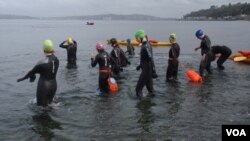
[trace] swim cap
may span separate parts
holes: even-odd
[[[145,36],[146,35],[144,30],[140,29],[136,31],[135,34],[135,38],[144,38]]]
[[[116,38],[111,38],[110,41],[111,45],[113,45],[117,43],[117,42]]]
[[[97,43],[96,45],[96,49],[99,51],[104,50],[104,45],[101,43]]]
[[[72,38],[70,36],[67,40],[68,45],[69,44],[73,44],[74,43]]]
[[[195,35],[197,38],[203,35],[203,31],[200,29],[196,31]]]
[[[176,43],[177,38],[175,33],[171,33],[173,34],[170,34],[169,41],[172,43]]]
[[[43,44],[43,48],[44,52],[49,53],[55,52],[54,51],[53,42],[50,40],[45,40]]]
[[[131,40],[130,37],[129,39],[128,37],[127,42],[129,42],[130,44]]]

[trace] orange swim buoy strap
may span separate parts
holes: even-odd
[[[110,69],[102,69],[104,70],[99,70],[99,72],[108,73],[112,72],[111,71]]]
[[[178,62],[178,58],[175,58],[169,57],[168,60],[177,60]]]

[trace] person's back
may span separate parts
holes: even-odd
[[[95,59],[93,55],[91,58],[91,66],[94,67],[98,64],[99,64],[99,87],[101,94],[108,94],[106,93],[110,90],[109,89],[108,81],[107,81],[110,76],[110,64],[111,58],[110,58],[108,53],[104,50],[104,45],[101,43],[97,43],[96,48],[96,49],[98,52],[98,53],[95,57]]]
[[[229,54],[230,52],[230,55],[232,51],[231,50],[229,47],[222,45],[224,46],[217,45],[215,45],[211,47],[212,52],[215,54]]]
[[[38,83],[36,96],[37,100],[37,105],[39,106],[43,106],[43,107],[47,106],[52,103],[54,95],[55,95],[57,89],[57,85],[56,76],[58,69],[59,65],[59,61],[55,55],[54,54],[53,42],[50,40],[45,40],[44,43],[44,47],[43,47],[46,58],[38,62],[32,70],[27,73],[24,77],[17,80],[19,82],[24,80],[30,78],[30,82],[32,82],[34,81],[36,77],[35,74],[40,74],[40,77]]]
[[[67,50],[67,55],[68,61],[73,62],[77,60],[77,55],[76,57],[77,49],[77,44],[75,43],[73,44],[68,45]]]
[[[172,33],[169,38],[170,44],[171,42],[171,47],[169,51],[168,66],[166,74],[166,81],[169,82],[172,78],[176,80],[177,78],[178,73],[178,69],[179,63],[178,58],[180,54],[180,49],[179,44],[175,41],[177,40],[176,38],[176,34],[174,33]]]
[[[211,49],[213,56],[213,60],[215,60],[216,54],[220,54],[220,56],[218,60],[217,61],[217,65],[218,69],[221,69],[222,70],[226,68],[223,66],[223,64],[231,54],[232,52],[230,48],[226,46],[222,46],[216,45],[217,46],[212,46]]]
[[[67,51],[67,58],[68,62],[75,62],[77,59],[77,42],[71,38],[68,38],[68,39],[62,42],[59,46],[62,48],[66,49]],[[66,43],[68,44],[65,44]]]
[[[110,63],[110,58],[107,52],[103,50],[104,51],[100,51],[96,56],[95,60],[91,62],[92,67],[95,67],[98,62],[99,65],[99,70],[109,70],[110,68],[109,69]]]
[[[122,70],[121,53],[122,53],[120,49],[116,39],[115,38],[111,38],[113,39],[110,39],[111,45],[113,48],[110,54],[111,59],[113,60],[112,65],[111,63],[112,68],[111,68],[114,75],[119,76],[119,75]]]
[[[59,65],[59,61],[55,55],[48,55],[50,56],[46,56],[46,58],[38,62],[38,64],[36,66],[37,73],[39,73],[41,78],[43,78],[49,80],[56,79],[56,76]]]

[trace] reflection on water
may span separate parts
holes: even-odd
[[[37,115],[32,116],[32,118],[34,122],[34,127],[32,127],[32,130],[38,134],[40,134],[41,137],[46,140],[50,140],[53,139],[54,136],[53,129],[57,129],[62,130],[61,125],[60,123],[52,119],[48,113],[45,112]]]
[[[77,69],[77,62],[75,61],[73,62],[68,62],[66,66],[67,69]]]
[[[138,108],[141,113],[140,112],[140,117],[138,117],[138,123],[142,124],[141,125],[142,130],[143,128],[143,133],[144,131],[146,132],[150,132],[150,129],[151,125],[154,121],[154,115],[151,110],[151,107],[155,105],[151,100],[150,98],[145,98],[147,99],[143,99],[138,102],[136,107]]]

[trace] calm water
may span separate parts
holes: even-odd
[[[196,29],[202,28],[210,37],[213,44],[224,44],[230,47],[234,53],[240,50],[250,50],[250,23],[245,21],[229,22],[189,22],[185,21],[159,22],[132,22],[110,21],[96,21],[95,26],[86,26],[84,21],[56,21],[0,20],[0,40],[1,46],[0,67],[0,134],[0,141],[14,141],[18,140],[27,141],[47,140],[60,141],[98,140],[102,141],[109,140],[147,140],[202,141],[221,140],[221,124],[250,124],[250,94],[249,90],[250,80],[250,65],[238,64],[228,60],[225,64],[226,71],[217,71],[215,62],[213,62],[213,75],[207,76],[202,84],[195,84],[188,82],[185,72],[189,67],[197,71],[201,52],[193,52],[194,48],[199,45],[199,41],[193,36]],[[139,54],[130,59],[131,65],[125,69],[118,81],[121,90],[117,95],[107,98],[97,97],[97,88],[98,68],[88,68],[90,61],[90,54],[95,51],[94,47],[97,41],[105,42],[109,38],[116,37],[120,39],[133,38],[135,29],[144,28],[150,39],[167,40],[170,33],[176,32],[181,48],[179,78],[177,83],[165,83],[165,77],[167,61],[168,48],[155,48],[154,52],[157,71],[159,77],[153,81],[156,92],[156,98],[146,98],[141,101],[134,99],[133,94],[139,74],[135,69],[139,61]],[[37,80],[33,83],[26,81],[17,83],[16,79],[26,74],[43,56],[41,49],[42,42],[46,39],[51,39],[55,42],[56,54],[61,62],[57,77],[58,87],[54,103],[48,109],[42,109],[36,106],[35,99]],[[75,38],[79,43],[77,68],[71,68],[66,65],[66,51],[57,46],[69,36]],[[183,63],[187,67],[180,67]],[[111,51],[108,45],[106,50]]]

